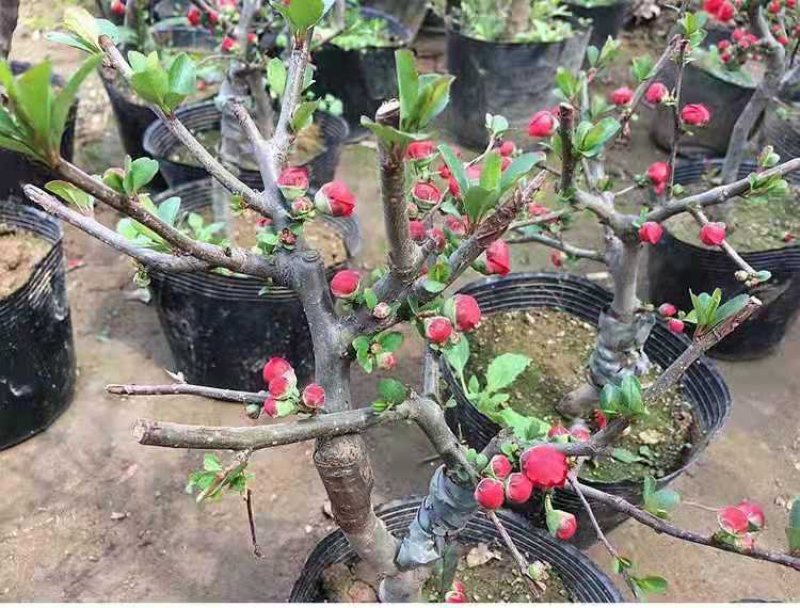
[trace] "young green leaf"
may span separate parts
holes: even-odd
[[[398,86],[398,92],[401,111],[401,129],[406,128],[407,124],[413,119],[413,115],[417,102],[419,94],[419,76],[416,67],[414,54],[410,50],[404,49],[400,49],[395,52]]]
[[[269,89],[271,93],[280,98],[284,93],[288,74],[283,60],[277,57],[273,57],[267,65],[267,77]]]
[[[486,374],[487,382],[486,391],[492,393],[504,388],[510,386],[525,369],[531,364],[532,360],[528,357],[523,355],[511,353],[507,353],[497,357],[490,363]]]
[[[469,183],[463,165],[454,152],[451,147],[445,144],[441,144],[438,149],[444,161],[457,183],[462,194],[466,193],[469,187]]]
[[[400,382],[391,378],[381,379],[378,385],[378,392],[383,401],[391,405],[396,405],[402,403],[406,398],[408,394],[408,389]]]
[[[78,207],[80,210],[85,211],[92,209],[94,202],[94,198],[68,182],[60,180],[49,181],[45,186],[45,189],[55,194],[67,202]]]

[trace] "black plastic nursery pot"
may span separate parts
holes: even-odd
[[[773,146],[776,153],[785,161],[800,157],[800,106],[796,101],[778,105],[773,103],[764,113],[763,127],[764,141]]]
[[[283,356],[294,366],[300,385],[314,377],[313,345],[301,303],[292,291],[283,287],[266,286],[262,281],[249,277],[225,275],[213,272],[193,273],[174,273],[151,271],[151,293],[175,363],[176,370],[184,373],[188,381],[198,384],[255,391],[265,389],[260,371],[270,356]],[[213,186],[211,178],[170,189],[154,197],[155,204],[174,196],[182,198],[181,210],[198,212],[211,205]],[[362,242],[356,219],[325,217],[325,221],[343,238],[349,257],[357,256]],[[327,269],[331,274],[342,265]]]
[[[174,187],[208,177],[208,173],[203,167],[174,160],[174,154],[183,146],[162,122],[158,121],[150,125],[144,136],[144,150],[147,155],[159,161],[161,173],[169,186]],[[326,112],[316,112],[314,120],[320,127],[324,143],[324,150],[307,162],[302,165],[308,169],[312,189],[333,180],[343,146],[349,135],[348,125],[342,118]],[[219,131],[221,123],[221,114],[214,101],[206,101],[185,106],[175,113],[187,128],[195,133]],[[240,177],[247,185],[259,189],[263,188],[261,175],[257,170],[241,169]]]
[[[520,516],[510,512],[501,510],[496,513],[519,550],[531,560],[541,560],[550,564],[557,571],[574,602],[587,603],[617,603],[623,601],[621,594],[605,574],[588,558],[572,546],[554,539],[544,532],[534,528]],[[316,603],[325,601],[322,586],[322,575],[326,568],[338,563],[355,564],[358,559],[341,530],[336,530],[321,541],[308,557],[301,573],[292,590],[289,601],[295,603]],[[376,508],[376,515],[384,521],[389,531],[396,536],[402,536],[414,519],[422,501],[422,497],[411,497],[390,502]],[[502,542],[495,526],[483,513],[476,513],[466,526],[457,536],[457,541],[470,544],[481,543]]]
[[[101,76],[114,112],[120,136],[125,152],[133,158],[145,156],[143,140],[146,129],[157,120],[152,110],[140,99],[131,92],[128,86],[119,79],[110,79],[100,70]],[[153,35],[162,46],[168,47],[201,51],[214,49],[217,43],[213,34],[204,29],[180,25],[171,25],[157,24],[153,29]]]
[[[703,103],[711,112],[711,122],[705,127],[692,129],[692,135],[683,135],[680,140],[679,155],[687,157],[722,155],[726,153],[731,134],[736,122],[750,100],[756,87],[747,87],[722,79],[695,63],[690,63],[685,67],[681,98],[681,105]],[[663,150],[671,150],[673,133],[672,107],[659,105],[651,122],[650,133],[653,142]],[[670,89],[674,86],[677,76],[677,71],[673,64],[669,64],[659,77]]]
[[[62,232],[58,221],[36,207],[21,204],[17,199],[0,200],[0,227],[28,231],[51,245],[50,251],[35,267],[25,284],[8,296],[0,300],[0,417],[0,450],[23,441],[46,429],[70,404],[74,388],[76,369],[70,313],[66,294],[64,257],[62,247]]]
[[[409,31],[413,40],[421,27],[428,11],[429,0],[365,0],[364,6],[380,11],[393,17],[405,26]]]
[[[397,19],[376,9],[362,8],[361,13],[366,18],[386,21],[389,33],[395,42],[386,46],[352,50],[343,49],[332,43],[328,43],[314,51],[312,60],[316,67],[314,90],[317,95],[329,94],[341,100],[344,108],[343,115],[354,137],[361,137],[366,132],[361,125],[362,115],[373,119],[381,103],[398,95],[395,56],[395,51],[408,45],[413,39],[413,32]]]
[[[500,114],[509,120],[513,133],[527,133],[527,122],[536,111],[553,106],[557,102],[553,92],[554,77],[559,66],[575,73],[582,64],[591,29],[577,28],[571,38],[559,42],[547,43],[507,43],[483,41],[468,37],[453,29],[448,29],[446,34],[448,72],[454,76],[448,113],[449,130],[459,145],[475,149],[486,147],[488,135],[485,125],[486,113]]]
[[[566,312],[596,326],[601,313],[612,301],[611,293],[597,284],[573,275],[554,273],[519,273],[500,278],[490,278],[468,284],[459,291],[473,296],[478,302],[483,313],[489,315],[495,313],[546,307]],[[657,480],[659,487],[663,487],[682,474],[695,462],[711,440],[721,429],[730,411],[731,398],[726,384],[713,363],[702,357],[684,375],[682,388],[685,398],[691,405],[697,428],[692,447],[680,468]],[[442,361],[440,373],[457,405],[446,410],[447,423],[457,435],[462,436],[470,447],[481,451],[501,429],[471,404],[447,365]],[[671,334],[663,324],[656,324],[644,349],[650,360],[666,369],[688,346],[688,339]],[[597,540],[591,523],[577,496],[570,490],[556,490],[553,503],[555,507],[575,514],[578,520],[578,530],[571,542],[585,548]],[[610,483],[584,480],[585,483],[639,505],[643,502],[641,481],[625,481]],[[607,532],[628,518],[602,504],[590,501],[601,528]],[[544,502],[533,499],[519,510],[537,526],[544,526]]]
[[[768,355],[776,350],[800,310],[800,246],[793,245],[783,248],[757,252],[742,253],[742,257],[755,269],[769,271],[772,275],[771,280],[751,291],[765,304],[752,317],[719,343],[710,353],[714,356],[727,359],[753,359]],[[660,243],[651,250],[648,260],[648,269],[651,302],[671,302],[684,311],[691,308],[689,289],[696,293],[709,292],[718,287],[723,291],[725,301],[747,290],[734,277],[738,268],[724,252],[704,248],[679,240],[666,229]],[[679,164],[675,171],[675,182],[685,185],[699,181],[708,170],[721,167],[721,160],[707,161],[696,160]],[[739,179],[756,170],[754,163],[744,163],[740,169]],[[796,186],[800,182],[800,175],[790,176]]]
[[[31,183],[39,186],[58,177],[49,168],[19,153],[4,149],[0,149],[0,200],[4,200],[12,196],[18,196],[25,201],[21,184]],[[61,156],[67,160],[71,161],[73,157],[74,142],[78,103],[77,100],[71,108],[62,139],[60,149]],[[32,64],[12,61],[11,65],[12,73],[18,77],[30,68]],[[56,86],[63,86],[64,82],[60,77],[54,75],[51,82]]]
[[[592,26],[592,32],[589,40],[589,44],[601,49],[608,37],[616,38],[627,20],[629,1],[623,0],[604,2],[599,1],[587,3],[573,0],[567,0],[566,3],[573,16],[583,19],[590,19]]]

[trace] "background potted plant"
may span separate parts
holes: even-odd
[[[589,44],[600,49],[608,38],[617,38],[629,15],[630,9],[630,4],[628,0],[567,0],[566,3],[569,7],[570,11],[575,17],[591,20],[592,30]]]

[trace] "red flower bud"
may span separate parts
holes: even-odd
[[[497,274],[503,276],[510,272],[510,250],[508,244],[504,241],[498,239],[491,243],[485,252],[486,262],[486,269],[489,274]]]
[[[612,103],[616,106],[620,106],[627,105],[632,100],[634,93],[630,88],[626,87],[620,87],[612,92],[610,95],[610,99]]]
[[[297,241],[297,235],[288,228],[284,228],[280,234],[280,242],[284,245],[288,247],[294,247]]]
[[[448,342],[453,332],[453,329],[450,320],[445,317],[440,316],[427,319],[425,323],[425,334],[427,339],[433,343],[438,345],[442,345]]]
[[[704,0],[703,5],[703,10],[708,13],[712,15],[716,14],[724,0]]]
[[[466,603],[467,601],[466,592],[463,584],[458,581],[453,581],[451,588],[445,595],[445,603]]]
[[[549,213],[549,209],[544,206],[534,202],[532,202],[527,206],[527,210],[528,214],[534,217],[538,217]]]
[[[419,182],[413,187],[412,194],[413,197],[422,208],[426,209],[431,207],[439,202],[441,198],[441,192],[434,184],[427,182]]]
[[[275,378],[287,375],[295,376],[293,368],[289,362],[280,357],[271,357],[266,363],[263,368],[262,375],[264,381],[267,385]]]
[[[263,405],[262,410],[263,413],[273,418],[278,416],[277,401],[271,397],[266,399]]]
[[[685,324],[682,320],[671,318],[673,319],[669,319],[667,326],[670,331],[675,334],[682,334],[685,330]]]
[[[489,463],[488,467],[496,479],[502,480],[506,479],[512,472],[512,465],[508,458],[505,455],[500,454],[493,456]]]
[[[510,502],[516,504],[522,504],[528,501],[533,491],[533,484],[523,473],[512,473],[506,482],[505,489],[506,499]]]
[[[718,510],[718,522],[722,530],[730,534],[737,535],[743,534],[747,532],[750,524],[746,513],[737,507],[733,506],[728,506]]]
[[[287,398],[291,392],[296,386],[296,378],[293,373],[290,375],[283,375],[272,379],[269,383],[269,393],[271,397],[277,400],[283,400]]]
[[[507,140],[502,143],[499,147],[499,151],[502,156],[506,157],[510,156],[515,152],[516,148],[513,141]]]
[[[309,188],[309,177],[308,172],[305,168],[297,167],[290,167],[283,170],[277,181],[277,184],[287,200],[293,200],[302,197]]]
[[[706,224],[701,228],[700,235],[700,240],[705,244],[709,246],[718,246],[726,239],[726,226],[724,223],[716,222],[711,222]]]
[[[546,489],[564,486],[567,477],[568,467],[566,456],[554,447],[547,445],[537,445],[526,450],[521,454],[520,462],[522,470],[535,486]]]
[[[569,436],[569,431],[563,425],[561,422],[557,422],[556,424],[552,426],[548,432],[548,438],[558,438],[564,436]]]
[[[215,25],[219,20],[219,16],[217,12],[212,10],[207,13],[209,21],[212,25]]]
[[[711,117],[710,112],[706,106],[702,104],[687,104],[682,109],[680,113],[681,120],[686,124],[693,126],[703,127],[710,123]]]
[[[348,298],[352,296],[359,290],[360,284],[360,275],[358,271],[352,270],[341,270],[335,274],[331,282],[331,293],[337,298]]]
[[[599,409],[595,409],[592,413],[592,419],[598,430],[602,430],[606,428],[608,423],[607,417],[603,411]]]
[[[456,198],[460,197],[460,187],[456,179],[451,174],[448,178],[448,190],[451,195]]]
[[[550,260],[554,267],[558,268],[562,267],[566,256],[563,252],[555,250],[550,252]]]
[[[438,227],[433,227],[426,232],[426,236],[434,241],[436,250],[440,252],[444,250],[447,240],[443,231]]]
[[[573,514],[558,510],[554,510],[547,513],[546,521],[548,529],[552,535],[560,540],[568,540],[573,537],[577,529],[577,520]]]
[[[416,141],[409,144],[406,150],[406,158],[410,160],[421,160],[426,159],[432,156],[436,153],[436,150],[434,142],[426,140],[427,141]]]
[[[302,399],[305,406],[310,409],[318,409],[322,407],[325,401],[325,391],[323,387],[317,384],[310,384],[303,390]]]
[[[670,303],[663,303],[658,309],[659,314],[665,317],[673,317],[678,311],[676,306]]]
[[[292,215],[296,217],[304,216],[310,213],[314,208],[313,204],[307,197],[303,197],[294,200],[291,205]]]
[[[731,20],[734,16],[735,12],[735,8],[731,3],[726,0],[721,3],[717,11],[714,15],[716,19],[722,22],[726,22]]]
[[[378,368],[385,371],[389,371],[393,369],[396,365],[397,361],[393,353],[387,352],[383,352],[376,355],[376,360]]]
[[[425,226],[423,222],[419,220],[409,220],[409,233],[412,240],[416,242],[423,242],[426,238],[426,230]]]
[[[458,294],[444,303],[444,313],[454,324],[457,330],[463,332],[470,332],[476,328],[480,322],[482,314],[477,300],[473,297],[467,294]]]
[[[717,43],[718,50],[723,51],[727,49],[731,46],[731,44],[729,40],[722,40]]]
[[[781,4],[780,0],[773,0],[769,3],[768,7],[768,11],[773,14],[778,14],[781,10]]]
[[[763,509],[760,504],[747,500],[743,500],[737,506],[737,508],[744,513],[748,521],[750,531],[760,531],[765,525],[765,517]]]
[[[651,221],[643,223],[638,232],[640,241],[643,243],[648,243],[655,246],[660,241],[663,234],[663,228],[659,223]]]
[[[444,221],[445,229],[452,234],[456,236],[465,236],[467,229],[466,224],[464,219],[451,215],[447,215]]]
[[[558,124],[557,119],[548,110],[542,110],[535,113],[531,119],[528,126],[528,134],[532,137],[543,138],[552,135]]]
[[[474,497],[479,506],[487,510],[494,510],[498,509],[503,505],[504,499],[504,487],[503,483],[495,479],[489,478],[484,478],[478,484],[474,493]]]
[[[227,35],[222,41],[221,45],[221,49],[223,53],[229,53],[233,51],[237,45],[236,41],[237,40]]]
[[[653,82],[648,88],[645,94],[645,98],[648,103],[655,104],[659,104],[669,93],[668,88],[661,82]]]
[[[352,215],[355,204],[355,197],[345,184],[340,181],[332,181],[322,186],[317,193],[315,197],[315,205],[319,211],[336,217],[348,217]]]
[[[591,432],[589,428],[584,424],[580,422],[577,422],[571,426],[569,430],[570,436],[577,442],[582,443],[588,441],[591,437]]]
[[[648,168],[647,176],[651,183],[655,185],[665,183],[669,180],[671,172],[669,164],[667,162],[660,161],[652,163]]]
[[[110,8],[113,13],[120,16],[124,15],[126,11],[126,4],[121,0],[113,0],[110,5]]]

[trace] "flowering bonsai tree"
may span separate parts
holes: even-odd
[[[526,502],[535,492],[548,498],[553,489],[569,485],[590,510],[587,498],[607,504],[660,533],[800,570],[800,556],[755,547],[753,534],[765,524],[760,506],[748,501],[719,511],[719,529],[709,534],[680,529],[667,520],[678,499],[675,494],[651,488],[644,508],[578,482],[577,472],[587,457],[607,451],[649,400],[674,383],[701,354],[760,306],[755,298],[724,308],[706,303],[694,312],[702,328],[689,348],[644,393],[632,374],[608,374],[603,402],[610,419],[604,430],[575,442],[532,420],[508,419],[504,431],[481,453],[466,449],[450,431],[430,386],[420,396],[396,380],[383,380],[372,405],[352,404],[349,375],[355,361],[367,372],[379,366],[390,370],[403,336],[394,329],[401,322],[413,322],[427,343],[451,361],[457,361],[482,316],[478,304],[466,295],[445,298],[444,291],[470,267],[490,275],[509,272],[508,247],[501,238],[548,184],[553,169],[536,169],[542,155],[491,146],[477,158],[465,163],[451,147],[431,143],[426,130],[447,104],[450,77],[417,74],[411,53],[397,52],[399,99],[386,101],[373,119],[363,119],[378,141],[383,210],[389,250],[387,265],[367,276],[351,270],[340,271],[329,283],[320,253],[305,246],[303,224],[315,214],[334,212],[342,203],[329,193],[318,194],[314,207],[304,204],[305,184],[279,184],[293,140],[313,29],[330,7],[320,0],[296,0],[276,5],[291,28],[291,50],[284,98],[271,139],[265,139],[243,104],[234,98],[227,102],[255,151],[264,182],[263,192],[249,188],[202,147],[175,115],[175,109],[194,83],[191,60],[177,58],[168,72],[158,61],[129,62],[116,50],[111,29],[77,8],[67,14],[66,35],[91,56],[59,96],[53,93],[46,78],[11,78],[5,68],[0,73],[10,103],[0,111],[0,145],[25,152],[60,174],[62,180],[44,190],[28,185],[25,193],[48,212],[134,258],[140,273],[153,269],[181,272],[229,270],[293,289],[301,301],[313,336],[316,370],[314,383],[300,387],[291,365],[276,354],[262,370],[267,391],[252,393],[180,383],[159,386],[110,385],[109,392],[122,395],[190,395],[242,404],[252,418],[295,417],[275,424],[219,428],[143,420],[137,426],[142,445],[235,452],[227,466],[207,456],[204,470],[192,475],[191,482],[203,499],[230,490],[248,493],[247,462],[259,450],[311,439],[317,440],[313,460],[331,501],[333,516],[359,557],[381,577],[380,596],[383,601],[415,601],[450,539],[481,507],[488,512],[533,591],[540,588],[542,571],[517,550],[494,513],[505,502]],[[137,159],[98,178],[58,156],[64,112],[84,75],[100,62],[120,72],[212,176],[244,205],[268,220],[276,235],[294,234],[296,239],[276,239],[271,247],[250,250],[194,239],[175,208],[154,208],[145,189],[155,170],[145,159]],[[591,210],[608,226],[609,256],[619,286],[613,308],[624,327],[642,322],[633,290],[640,245],[638,218],[616,212],[597,157],[627,123],[649,84],[646,74],[621,118],[591,118],[575,125],[576,108],[567,102],[561,106],[559,134],[552,142],[563,159],[556,186],[569,204]],[[430,490],[407,534],[398,541],[371,510],[372,475],[361,433],[369,427],[409,419],[420,426],[444,462],[430,481]],[[800,164],[797,159],[705,194],[699,201],[709,205],[768,183]],[[101,224],[91,212],[95,204],[106,204],[134,221],[151,238],[130,240]],[[637,594],[662,590],[665,580],[641,575],[599,532],[619,571]],[[576,530],[573,516],[548,507],[548,528],[559,539],[568,539]],[[494,389],[509,384],[520,364],[516,357],[500,357]],[[790,552],[800,552],[800,507],[788,527]],[[684,211],[692,201],[671,199],[648,213]],[[591,180],[588,191],[576,188],[576,170],[585,163]],[[502,117],[490,117],[488,125],[496,141],[508,126]],[[465,601],[463,587],[455,583],[447,601]],[[483,394],[502,412],[504,400],[487,388]],[[449,187],[443,193],[432,180],[447,179]]]

